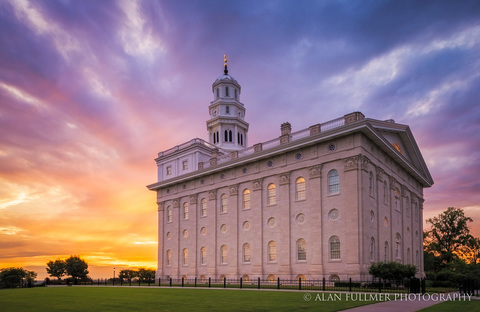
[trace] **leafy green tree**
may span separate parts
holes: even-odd
[[[66,262],[63,260],[58,259],[58,260],[48,262],[46,270],[49,275],[53,277],[56,277],[59,281],[67,273],[66,268]]]
[[[5,268],[0,270],[0,288],[13,288],[21,286],[25,283],[31,284],[34,280],[37,275],[35,272],[26,270],[22,268],[11,267],[9,268]]]
[[[138,276],[139,276],[141,280],[151,280],[155,278],[155,270],[153,269],[140,268],[138,271]]]
[[[74,283],[76,283],[77,279],[86,279],[89,272],[87,269],[88,269],[88,264],[82,259],[78,256],[70,256],[69,258],[65,260],[66,265],[66,269],[67,275],[69,275],[74,279]]]
[[[458,249],[466,245],[471,236],[469,232],[468,222],[472,222],[471,218],[465,216],[463,209],[459,208],[449,207],[446,211],[435,217],[427,219],[427,223],[431,223],[431,230],[426,232],[426,237],[424,241],[425,245],[425,250],[428,252],[433,252],[436,257],[439,257],[441,266],[437,269],[444,267],[449,263],[452,263],[457,256],[455,252]]]
[[[131,282],[133,278],[137,277],[138,276],[138,272],[135,270],[128,269],[124,269],[119,272],[119,278],[123,280],[124,279],[125,279],[129,282]]]
[[[398,262],[390,261],[392,262],[382,262],[372,263],[369,269],[369,273],[376,278],[380,278],[385,280],[394,281],[398,284],[401,284],[402,280],[406,278],[414,277],[418,270],[416,266],[412,265],[405,265]]]

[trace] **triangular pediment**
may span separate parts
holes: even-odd
[[[390,121],[385,122],[374,120],[370,120],[369,123],[376,136],[378,141],[381,141],[384,151],[394,158],[404,161],[418,173],[422,178],[422,184],[429,186],[433,185],[433,180],[428,169],[418,146],[409,127],[406,125],[397,124]]]

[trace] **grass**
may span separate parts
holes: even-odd
[[[476,300],[474,299],[470,301],[448,301],[434,305],[430,307],[420,310],[418,311],[427,312],[440,312],[463,311],[480,311],[480,300]]]
[[[253,290],[209,289],[142,288],[108,287],[92,287],[42,287],[26,289],[8,289],[0,290],[0,308],[1,312],[17,311],[107,311],[210,311],[286,311],[337,311],[367,304],[372,302],[346,300],[346,294],[335,294],[341,296],[341,300],[328,300],[328,293],[319,293],[325,297],[323,301],[314,300],[318,293],[312,292],[265,291]],[[303,297],[307,294],[311,294],[311,300],[307,301]]]

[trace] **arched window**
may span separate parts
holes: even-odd
[[[250,245],[247,243],[246,242],[243,246],[243,262],[246,263],[250,263]]]
[[[244,145],[243,134],[242,132],[240,135],[241,142],[240,145],[243,146]]]
[[[411,258],[410,252],[410,248],[407,248],[407,260],[406,258],[407,264],[411,264],[410,256]]]
[[[297,274],[296,280],[299,281],[301,280],[303,283],[306,279],[305,276],[302,274],[298,275]]]
[[[371,237],[370,246],[370,258],[371,262],[374,262],[375,260],[375,241],[374,237]]]
[[[226,106],[226,114],[230,114],[230,107],[228,106]]]
[[[268,282],[275,282],[277,281],[275,275],[271,274],[267,277]]]
[[[386,263],[389,259],[389,245],[387,241],[385,241],[384,248],[384,260]]]
[[[206,264],[207,260],[207,251],[206,247],[202,247],[200,251],[201,255],[200,263],[203,265]]]
[[[274,241],[270,241],[268,244],[268,261],[273,262],[275,262],[277,259],[277,246],[275,242]]]
[[[205,275],[201,275],[200,277],[200,281],[202,282],[206,282],[206,278]]]
[[[245,189],[243,192],[243,209],[250,209],[250,193],[249,189]]]
[[[184,220],[188,220],[189,216],[189,205],[186,201],[183,205],[183,218]]]
[[[338,171],[336,170],[331,170],[328,174],[328,193],[331,194],[338,194],[339,192],[339,178]]]
[[[223,282],[226,278],[226,276],[222,274],[223,275],[220,275],[219,279]]]
[[[401,242],[401,235],[398,233],[396,233],[396,250],[395,254],[397,259],[401,259],[401,247],[402,249]]]
[[[303,177],[299,177],[296,181],[296,199],[299,200],[305,200],[306,198],[306,191],[305,180]]]
[[[188,265],[188,249],[186,248],[184,249],[183,250],[183,265]]]
[[[221,262],[222,264],[226,264],[227,262],[227,247],[226,245],[222,245],[220,250],[221,252]]]
[[[267,204],[268,205],[275,205],[276,203],[276,188],[275,184],[271,183],[273,184],[269,184],[267,188],[268,189]]]
[[[204,197],[201,201],[201,216],[203,217],[207,216],[207,201]]]
[[[172,222],[172,210],[171,206],[167,206],[167,222]]]
[[[238,96],[237,92],[237,89],[234,89],[234,96],[236,100]]]
[[[216,88],[216,96],[218,99],[219,95],[219,88]]]
[[[228,201],[227,196],[226,194],[222,194],[221,197],[221,211],[219,212],[224,213],[228,212],[227,211],[228,205]]]
[[[224,132],[224,142],[228,142],[228,132],[226,129]]]
[[[172,255],[171,250],[167,250],[166,254],[167,256],[167,266],[170,266],[171,265],[171,261]]]
[[[299,238],[296,243],[297,247],[297,260],[300,261],[305,261],[306,259],[306,243],[304,239],[303,238]]]
[[[249,275],[245,274],[244,276],[243,274],[242,281],[245,282],[249,282],[250,280]]]
[[[233,142],[232,134],[232,130],[229,130],[229,142]]]
[[[332,260],[334,260],[341,259],[340,248],[340,239],[336,236],[332,236],[329,240],[330,258]]]
[[[369,175],[369,192],[370,196],[374,197],[374,177],[372,172],[370,172]]]
[[[225,88],[225,96],[228,97],[229,97],[229,88],[227,85]]]

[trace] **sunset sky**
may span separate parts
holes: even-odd
[[[480,235],[480,1],[148,1],[78,1],[0,0],[0,267],[20,266],[37,272],[40,279],[46,277],[45,265],[47,261],[78,254],[88,261],[92,278],[110,276],[115,268],[156,267],[157,239],[157,209],[155,193],[147,190],[146,185],[156,182],[156,153],[197,137],[207,139],[208,104],[213,100],[211,85],[223,72],[223,54],[228,54],[229,73],[242,85],[242,102],[246,105],[250,145],[280,136],[280,123],[289,121],[295,131],[357,111],[375,119],[392,119],[411,128],[435,182],[432,188],[425,190],[424,218],[435,216],[450,206],[462,208],[475,221],[469,225],[475,237]]]

